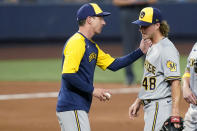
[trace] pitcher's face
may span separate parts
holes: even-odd
[[[153,38],[156,31],[159,27],[158,28],[158,24],[153,24],[149,26],[140,26],[140,31],[142,35],[143,40],[144,39],[152,39]]]

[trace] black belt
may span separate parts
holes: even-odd
[[[143,105],[146,105],[152,102],[153,101],[159,100],[167,98],[170,98],[172,96],[167,96],[167,97],[155,99],[145,99],[141,101]]]

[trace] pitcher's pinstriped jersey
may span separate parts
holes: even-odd
[[[196,42],[192,49],[188,58],[187,63],[187,68],[189,72],[190,70],[190,76],[191,74],[190,81],[190,87],[192,91],[195,95],[196,97],[197,95],[197,73],[195,71],[194,67],[194,63],[197,62],[197,44]]]
[[[168,38],[164,38],[156,44],[149,48],[148,52],[147,53],[144,65],[144,75],[142,80],[141,89],[138,97],[141,99],[157,99],[164,98],[170,96],[171,96],[171,90],[169,82],[169,80],[173,80],[178,79],[180,80],[180,71],[179,58],[179,54],[177,50],[173,44]]]

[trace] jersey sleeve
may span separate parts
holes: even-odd
[[[97,61],[96,65],[100,67],[101,69],[106,70],[106,69],[115,59],[108,54],[104,53],[99,47],[96,43],[96,46],[98,50],[98,54]]]
[[[196,42],[192,49],[187,59],[186,71],[187,69],[189,72],[191,65],[192,67],[195,61],[195,58],[192,58],[192,54],[197,51],[197,44]]]
[[[165,50],[169,51],[167,52],[163,51],[162,58],[162,65],[164,72],[163,71],[165,78],[166,81],[173,80],[178,80],[176,79],[180,80],[181,79],[180,74],[180,69],[179,58],[179,54],[177,50],[175,49],[170,48]]]
[[[82,39],[77,38],[73,38],[69,40],[66,45],[64,49],[64,58],[62,70],[62,74],[67,73],[76,73],[78,71],[80,63],[83,57],[85,50],[85,41]]]

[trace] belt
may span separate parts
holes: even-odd
[[[152,102],[153,101],[159,100],[167,98],[170,98],[172,96],[167,96],[167,97],[155,99],[145,99],[140,102],[144,105],[146,105]]]
[[[150,103],[152,103],[150,102],[156,100],[154,99],[150,100],[152,99],[146,99],[141,101],[144,106]]]

